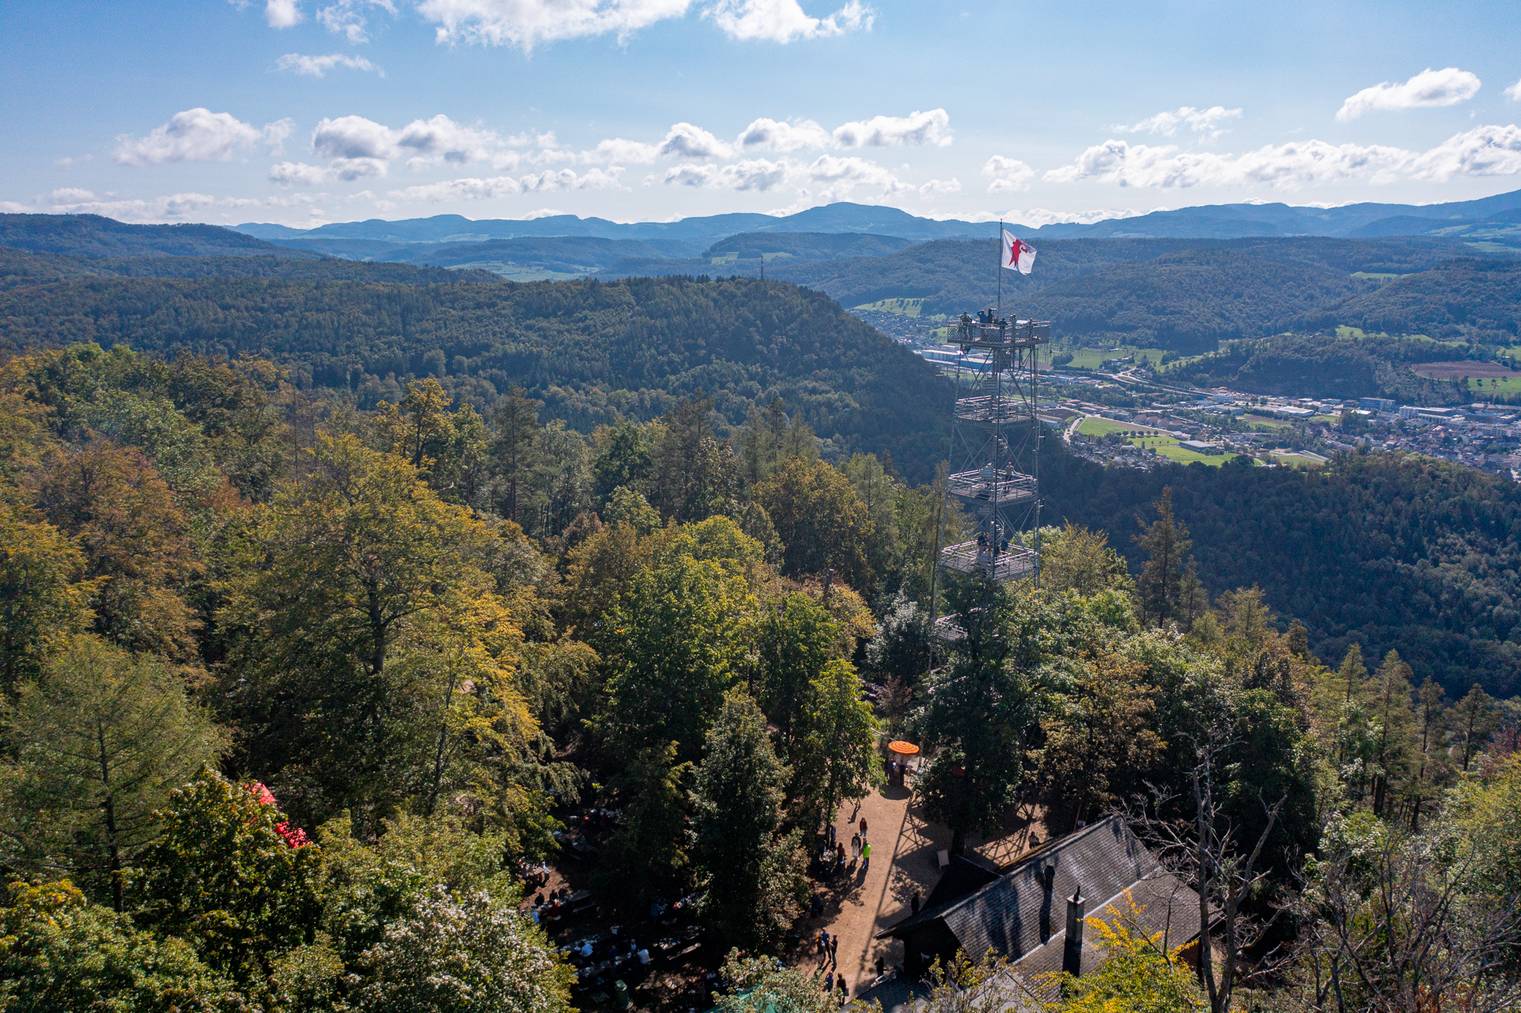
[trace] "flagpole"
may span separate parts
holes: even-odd
[[[999,246],[995,261],[995,266],[998,283],[997,317],[1001,319],[1001,290],[1002,268],[1002,249],[1004,225],[1003,220],[1000,218],[998,225],[999,229],[998,236],[999,242]]]

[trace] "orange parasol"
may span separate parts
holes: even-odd
[[[900,756],[907,757],[918,755],[920,752],[920,747],[910,742],[902,740],[894,740],[889,742],[887,747],[889,751]]]

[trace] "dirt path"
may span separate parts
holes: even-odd
[[[873,792],[861,801],[858,812],[853,803],[844,805],[836,821],[838,837],[849,848],[849,839],[864,816],[873,853],[864,877],[857,866],[844,889],[832,893],[823,924],[832,935],[839,935],[836,968],[814,957],[810,959],[821,975],[831,969],[844,976],[854,997],[876,977],[876,959],[880,955],[889,968],[902,962],[901,943],[873,938],[877,933],[909,914],[915,892],[926,898],[939,876],[936,852],[949,846],[949,838],[942,828],[928,826],[915,799],[901,787],[888,787],[884,793]]]

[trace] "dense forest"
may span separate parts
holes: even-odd
[[[1042,468],[1043,489],[1059,516],[1105,532],[1134,559],[1133,535],[1150,502],[1171,486],[1177,515],[1191,528],[1202,579],[1213,590],[1257,584],[1276,611],[1301,619],[1311,630],[1311,645],[1322,657],[1337,658],[1354,640],[1378,655],[1392,648],[1453,693],[1476,681],[1498,696],[1521,693],[1521,489],[1501,478],[1459,465],[1413,455],[1355,454],[1338,456],[1331,467],[1316,471],[1253,468],[1243,461],[1218,468],[1168,465],[1146,473],[1104,467],[1055,451]]]
[[[1334,478],[1228,468],[1204,496],[1205,468],[1112,477],[1060,456],[1047,463],[1055,497],[1070,512],[1107,513],[1115,537],[1072,525],[1045,529],[1040,587],[951,582],[943,595],[964,636],[931,662],[928,556],[961,526],[933,487],[904,484],[875,456],[828,459],[800,415],[771,400],[727,428],[707,400],[682,400],[661,417],[574,432],[517,389],[478,411],[427,377],[370,410],[286,383],[275,364],[74,345],[14,356],[0,372],[0,860],[10,884],[0,914],[0,1003],[14,1009],[556,1011],[613,1004],[614,981],[638,1008],[833,1010],[802,953],[820,905],[849,895],[818,863],[824,825],[884,782],[880,742],[905,735],[934,747],[914,790],[962,843],[997,835],[1012,811],[1036,812],[1050,835],[1123,809],[1144,833],[1185,843],[1171,870],[1220,912],[1221,961],[1196,972],[1116,921],[1100,934],[1110,959],[1090,975],[1056,982],[1050,1013],[1430,1009],[1433,995],[1497,1013],[1521,998],[1514,853],[1521,844],[1521,712],[1482,689],[1502,651],[1460,673],[1451,641],[1409,655],[1319,628],[1314,599],[1293,622],[1248,583],[1276,574],[1267,547],[1307,563],[1297,587],[1354,601],[1377,628],[1475,609],[1445,565],[1515,580],[1516,497],[1461,469],[1397,459],[1339,461]],[[1390,563],[1328,580],[1313,558],[1366,515]],[[925,1008],[961,1011],[1000,970],[997,963],[945,970]],[[1510,609],[1495,600],[1485,620],[1496,636]],[[1327,666],[1310,648],[1348,642]]]
[[[1386,397],[1403,404],[1442,405],[1464,404],[1473,400],[1473,395],[1461,381],[1422,377],[1411,370],[1411,365],[1422,362],[1485,358],[1484,349],[1459,342],[1350,332],[1344,329],[1331,334],[1286,334],[1225,342],[1218,351],[1189,359],[1169,370],[1169,376],[1203,387],[1223,385],[1233,389],[1290,396],[1339,398]]]
[[[927,479],[944,443],[949,387],[912,355],[821,296],[789,285],[746,280],[666,279],[515,285],[478,272],[460,275],[396,264],[369,264],[331,259],[158,257],[87,260],[0,250],[0,348],[14,350],[86,340],[156,351],[267,356],[287,367],[297,386],[346,390],[362,408],[399,398],[408,379],[431,375],[480,408],[517,385],[544,399],[553,415],[583,429],[627,416],[648,419],[666,411],[682,397],[711,392],[729,423],[740,422],[751,404],[780,398],[839,453],[864,450],[888,454],[917,481]]]

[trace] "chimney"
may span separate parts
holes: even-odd
[[[1043,896],[1040,911],[1039,933],[1041,942],[1046,943],[1052,935],[1052,912],[1054,888],[1054,879],[1056,870],[1054,864],[1043,866],[1041,873],[1041,877],[1043,889]]]
[[[1085,913],[1085,900],[1078,889],[1067,901],[1067,920],[1063,960],[1063,971],[1073,976],[1080,976],[1082,972],[1082,957],[1083,929]]]

